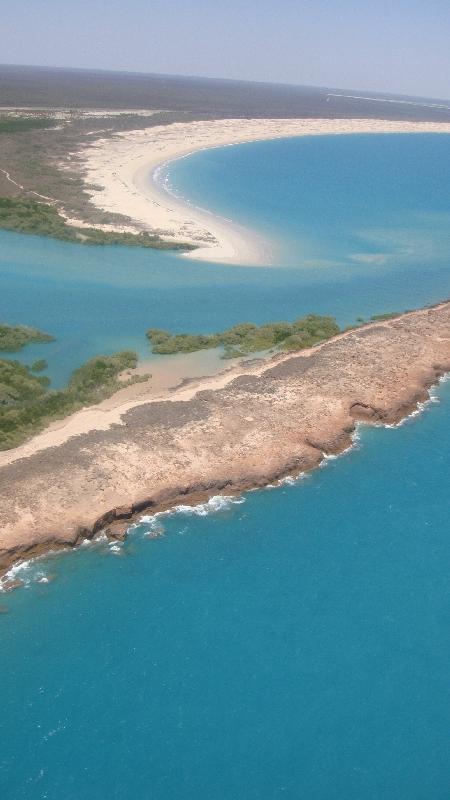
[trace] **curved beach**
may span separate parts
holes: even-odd
[[[243,227],[234,220],[225,219],[193,205],[169,192],[160,178],[162,167],[165,172],[170,162],[200,150],[262,140],[319,135],[369,133],[450,133],[450,124],[426,122],[398,122],[382,120],[348,119],[228,119],[174,124],[115,134],[109,138],[99,139],[87,145],[73,157],[82,173],[91,202],[100,210],[125,215],[131,220],[127,229],[137,232],[144,230],[158,234],[166,240],[194,244],[197,248],[188,254],[190,258],[245,265],[261,265],[274,263],[274,246],[258,234]],[[123,226],[107,225],[108,229],[124,230]]]

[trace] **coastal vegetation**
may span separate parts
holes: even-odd
[[[41,372],[48,368],[48,364],[46,360],[44,359],[39,359],[34,362],[31,364],[30,368],[32,372]]]
[[[383,321],[395,318],[396,317],[400,316],[400,312],[385,312],[387,313],[376,314],[371,316],[371,321]]]
[[[40,431],[53,420],[62,418],[85,406],[92,405],[110,396],[119,389],[141,380],[146,380],[149,376],[136,376],[121,380],[120,376],[123,371],[133,369],[137,363],[137,354],[132,351],[122,351],[109,356],[96,356],[74,371],[66,388],[57,391],[49,389],[50,380],[46,377],[33,374],[32,368],[24,365],[15,360],[0,359],[0,450],[16,447],[32,435]]]
[[[136,367],[138,358],[134,351],[123,351],[107,356],[100,355],[91,359],[74,371],[66,387],[59,390],[51,390],[49,378],[41,374],[47,367],[46,359],[39,359],[28,366],[12,359],[0,358],[0,450],[16,447],[54,420],[63,418],[83,407],[99,403],[125,386],[148,379],[148,375],[134,376],[128,372]],[[291,322],[278,322],[259,325],[245,322],[213,334],[173,334],[157,328],[152,328],[146,332],[154,353],[161,354],[187,353],[212,348],[223,348],[223,358],[233,358],[272,350],[298,351],[327,340],[340,333],[340,329],[334,317],[311,314]],[[14,352],[31,342],[47,342],[53,339],[51,335],[34,328],[22,325],[15,326],[4,323],[0,325],[0,350]],[[389,313],[372,316],[372,320],[390,319],[398,314]],[[356,327],[367,324],[360,318]]]
[[[45,129],[55,127],[58,123],[55,118],[43,116],[16,116],[6,115],[4,116],[0,116],[0,134],[12,134],[34,130]]]
[[[53,341],[54,337],[37,329],[23,325],[14,326],[4,323],[0,323],[0,351],[9,352],[16,352],[20,350],[29,343],[43,343]]]
[[[258,326],[249,322],[236,325],[222,332],[210,334],[173,334],[157,328],[150,328],[146,334],[151,344],[153,353],[164,354],[187,353],[205,349],[224,347],[224,358],[234,358],[257,352],[261,352],[273,349],[290,350],[294,351],[310,347],[339,333],[340,329],[334,318],[330,316],[309,315],[292,322],[276,322]]]
[[[21,197],[0,197],[0,229],[4,229],[18,232],[52,237],[62,240],[94,245],[124,245],[169,250],[179,249],[184,251],[194,249],[194,245],[167,241],[156,235],[144,231],[137,234],[131,233],[116,233],[88,227],[84,228],[68,225],[55,206],[50,204]]]

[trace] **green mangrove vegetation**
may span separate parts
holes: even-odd
[[[4,116],[0,116],[0,134],[13,134],[32,130],[43,129],[54,127],[59,123],[55,118],[42,116],[33,116],[23,117],[6,115]]]
[[[30,369],[33,372],[41,372],[47,369],[48,368],[48,364],[46,360],[47,359],[39,359],[37,360],[31,364]]]
[[[133,375],[128,372],[137,366],[138,357],[134,351],[122,351],[108,356],[100,355],[91,359],[74,371],[66,387],[59,390],[51,389],[49,379],[40,373],[48,367],[45,359],[39,359],[28,366],[12,359],[0,358],[0,451],[16,447],[41,430],[54,420],[63,418],[83,407],[99,403],[127,385],[149,379],[149,375]],[[291,323],[284,321],[259,325],[245,322],[213,334],[173,334],[153,327],[146,333],[155,354],[188,353],[204,349],[223,348],[223,358],[233,358],[272,350],[296,351],[311,347],[335,336],[341,331],[334,317],[310,314]],[[30,342],[50,342],[53,337],[36,329],[22,325],[14,326],[0,323],[0,350],[9,351],[19,350]],[[373,315],[373,322],[398,316],[394,313]],[[358,324],[345,330],[369,324],[359,317]]]
[[[9,352],[17,352],[30,343],[35,342],[43,343],[53,341],[54,337],[37,329],[23,325],[12,326],[6,323],[0,323],[0,351]]]
[[[110,396],[119,389],[142,380],[146,380],[149,376],[135,376],[121,381],[120,374],[125,370],[133,369],[137,363],[137,354],[132,351],[122,351],[109,356],[98,356],[91,359],[73,373],[66,388],[59,390],[50,390],[48,377],[34,375],[31,369],[15,360],[0,359],[0,450],[5,450],[19,445],[31,436],[44,428],[53,420],[62,418],[85,406],[92,405]]]
[[[387,313],[376,314],[371,316],[371,321],[384,321],[395,318],[399,316],[400,316],[400,312],[385,312]]]
[[[339,333],[340,329],[334,318],[330,316],[309,315],[292,322],[276,322],[258,326],[249,322],[236,325],[222,332],[211,334],[173,334],[157,328],[150,328],[146,334],[151,344],[153,353],[164,354],[187,353],[205,349],[224,347],[224,358],[233,358],[273,349],[290,350],[299,350],[310,347]]]
[[[123,245],[168,250],[188,250],[195,249],[194,245],[165,241],[157,235],[143,232],[137,234],[129,233],[116,233],[88,227],[84,228],[68,225],[55,206],[47,203],[21,197],[0,197],[0,229],[23,233],[47,236],[61,240],[93,245]]]

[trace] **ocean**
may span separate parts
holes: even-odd
[[[446,800],[450,788],[450,761],[448,757],[450,632],[448,520],[449,513],[450,383],[443,383],[422,413],[395,429],[359,427],[354,449],[298,481],[142,521],[123,545],[101,542],[33,563],[21,573],[27,588],[0,597],[1,652],[0,783],[4,797],[58,800],[121,798],[253,800]],[[414,307],[449,296],[448,192],[450,136],[408,136],[329,137],[252,144],[201,153],[173,164],[169,178],[180,195],[280,240],[279,263],[264,269],[198,264],[178,256],[123,248],[96,249],[2,232],[0,316],[9,321],[35,324],[57,335],[56,343],[43,347],[56,386],[78,362],[95,353],[133,345],[146,355],[143,331],[154,324],[174,330],[214,330],[244,319],[260,322],[312,312],[334,313],[343,325],[373,313]],[[31,348],[21,357],[33,360],[40,348]]]

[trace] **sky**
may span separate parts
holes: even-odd
[[[40,0],[0,0],[1,38],[0,61],[5,64],[92,68],[277,82],[398,93],[450,99],[450,0]]]

